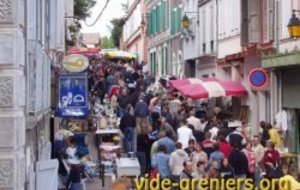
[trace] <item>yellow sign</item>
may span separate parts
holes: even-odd
[[[88,58],[82,55],[78,54],[73,54],[66,56],[63,60],[63,66],[67,71],[72,72],[81,72],[87,69],[89,65],[89,63]]]

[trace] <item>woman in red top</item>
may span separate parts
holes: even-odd
[[[267,178],[273,178],[280,177],[280,175],[282,175],[280,170],[277,170],[278,167],[280,167],[280,161],[281,161],[280,157],[280,153],[275,149],[275,145],[271,141],[267,141],[266,145],[267,149],[264,155],[263,159],[263,163]]]
[[[222,135],[221,134],[218,138],[219,150],[221,152],[225,155],[223,156],[228,159],[229,155],[231,151],[231,145],[226,141],[224,136]]]

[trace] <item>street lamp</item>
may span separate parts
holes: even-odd
[[[183,17],[181,23],[182,21],[182,27],[185,29],[189,29],[190,25],[190,21],[185,12],[185,15]]]
[[[300,20],[297,16],[296,18],[296,12],[300,12],[300,10],[293,10],[293,13],[292,18],[290,18],[289,22],[287,27],[288,27],[289,34],[291,38],[299,38],[300,36]]]

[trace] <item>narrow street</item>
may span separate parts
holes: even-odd
[[[187,190],[214,189],[227,190],[231,189],[246,190],[300,190],[300,39],[300,0],[1,0],[0,6],[0,190]]]

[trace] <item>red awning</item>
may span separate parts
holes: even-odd
[[[87,56],[102,56],[102,54],[99,48],[74,48],[70,49],[67,53],[68,55],[73,54],[79,54]]]
[[[182,93],[184,95],[194,99],[204,98],[208,98],[224,96],[242,96],[247,95],[247,91],[243,85],[238,82],[230,81],[221,81],[217,79],[213,78],[200,79],[190,78],[191,79],[176,80],[170,81],[170,83],[171,87],[176,89]]]

